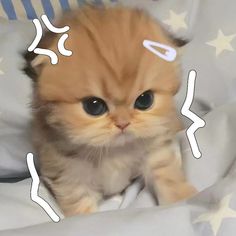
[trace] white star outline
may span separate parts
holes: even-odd
[[[229,218],[236,218],[236,211],[229,207],[233,194],[227,194],[220,202],[220,203],[215,206],[216,207],[210,210],[210,211],[203,214],[198,217],[193,223],[208,222],[210,224],[214,234],[216,236],[224,219]]]
[[[169,18],[163,21],[165,24],[169,25],[174,32],[178,32],[181,29],[187,29],[188,27],[186,22],[185,19],[187,15],[187,12],[184,12],[180,14],[175,13],[173,10],[169,10]]]
[[[234,49],[231,44],[231,42],[236,36],[236,34],[229,35],[225,35],[222,31],[220,28],[218,31],[217,37],[213,40],[205,43],[210,46],[215,47],[216,51],[216,57],[218,57],[222,52],[227,50],[228,51],[234,51]]]

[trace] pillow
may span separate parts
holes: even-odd
[[[25,23],[0,20],[0,98],[0,177],[19,177],[24,176],[27,171],[25,157],[28,152],[33,151],[31,144],[30,129],[30,99],[31,95],[30,92],[31,82],[29,78],[24,75],[20,68],[21,68],[24,62],[21,53],[32,42],[34,35],[34,28],[30,22]]]

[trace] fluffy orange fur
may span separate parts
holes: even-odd
[[[36,56],[32,63],[38,77],[35,83],[34,103],[34,137],[39,156],[42,177],[52,191],[59,204],[66,215],[91,212],[95,211],[98,203],[104,197],[120,192],[136,177],[142,176],[153,189],[160,203],[174,202],[191,196],[195,193],[195,189],[187,183],[173,147],[175,133],[180,128],[180,123],[177,117],[173,98],[178,89],[180,84],[179,80],[180,74],[178,62],[168,62],[156,56],[142,46],[144,38],[175,47],[172,41],[162,29],[158,23],[142,11],[120,7],[110,8],[104,8],[85,7],[71,12],[58,21],[58,26],[70,25],[69,37],[64,46],[74,53],[70,58],[58,54],[59,60],[58,65],[51,65],[48,57]],[[83,98],[92,96],[102,98],[107,104],[109,111],[99,117],[93,117],[85,112],[82,105]],[[150,89],[154,94],[154,103],[150,109],[143,111],[134,109],[134,103],[138,96]],[[45,37],[43,45],[56,52],[59,35],[51,35],[49,38]],[[117,124],[130,123],[122,134]]]

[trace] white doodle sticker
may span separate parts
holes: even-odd
[[[30,46],[28,47],[28,51],[30,52],[34,51],[34,53],[41,55],[45,55],[51,58],[51,63],[52,64],[54,65],[58,63],[58,58],[56,53],[51,50],[47,49],[37,48],[38,45],[43,35],[43,32],[42,27],[39,20],[38,19],[34,19],[33,22],[35,26],[36,30],[36,35],[34,40]],[[66,26],[62,28],[57,28],[53,26],[46,15],[42,15],[41,18],[45,25],[48,29],[49,30],[54,33],[63,33],[67,32],[70,28],[69,26]],[[72,55],[72,51],[65,49],[65,46],[64,46],[66,39],[70,36],[67,34],[63,34],[60,38],[58,42],[58,49],[60,53],[64,56],[70,56]]]
[[[60,217],[56,214],[49,204],[42,198],[38,195],[40,180],[35,167],[34,162],[34,157],[32,153],[28,153],[27,156],[27,162],[28,168],[32,178],[31,193],[31,197],[32,201],[36,203],[43,208],[50,218],[56,223],[57,223],[60,221]]]
[[[205,121],[198,116],[190,110],[190,108],[192,104],[194,96],[195,86],[195,84],[197,73],[195,70],[191,70],[189,73],[188,77],[188,81],[187,92],[186,98],[181,110],[182,115],[186,116],[188,118],[192,121],[193,121],[192,125],[188,128],[186,132],[192,151],[193,154],[196,159],[200,158],[202,154],[201,153],[199,149],[197,141],[195,135],[196,130],[205,126]]]

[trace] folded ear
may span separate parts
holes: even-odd
[[[24,58],[26,62],[23,68],[23,70],[35,83],[37,80],[38,76],[39,76],[44,64],[48,61],[47,60],[46,56],[40,55],[38,55],[33,52],[28,52],[28,51],[24,54]]]
[[[44,65],[50,62],[47,56],[43,55],[39,55],[33,52],[29,52],[28,49],[24,54],[23,52],[23,56],[25,60],[25,64],[22,70],[35,82],[37,81],[37,79],[41,72]],[[57,35],[49,31],[46,32],[45,32],[37,48],[49,49]]]
[[[191,40],[191,39],[184,37],[178,36],[173,33],[169,31],[162,25],[163,28],[165,33],[166,33],[167,37],[172,41],[173,45],[177,47],[178,48],[180,48],[184,46],[190,42]]]
[[[188,42],[189,44],[189,40],[181,38],[178,38],[174,37],[171,35],[170,37],[175,46],[179,48],[187,44]]]

